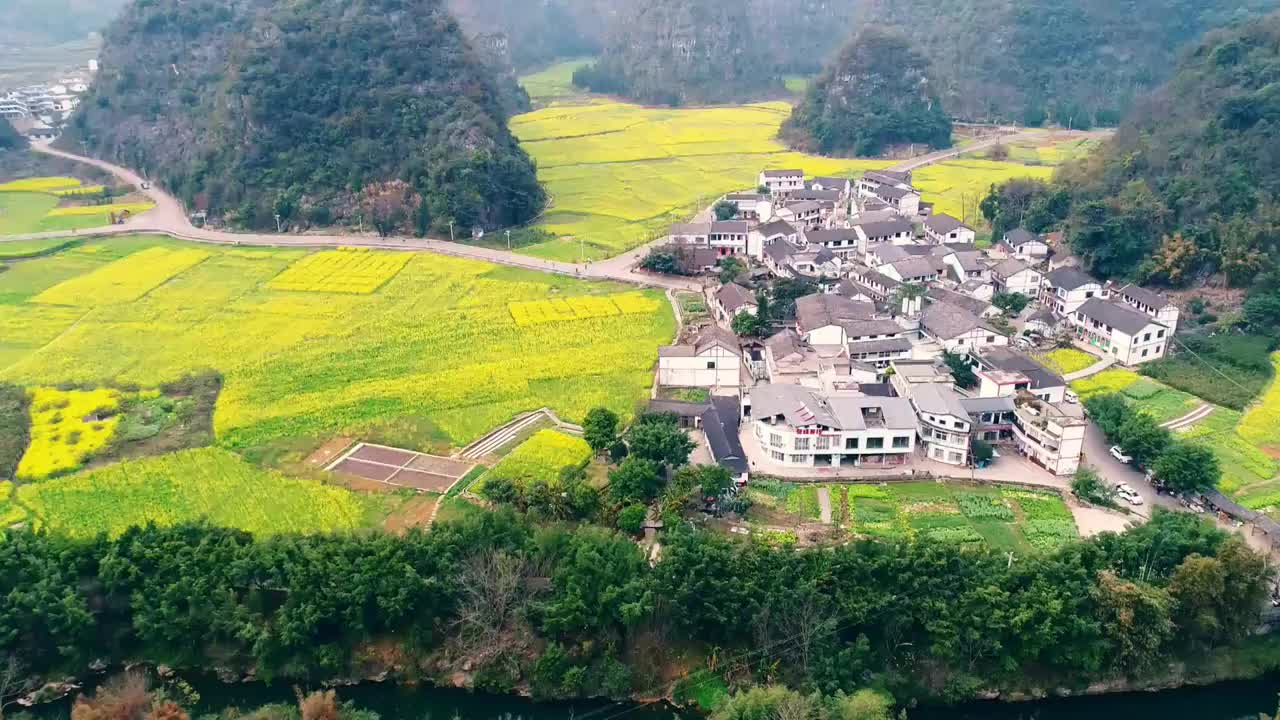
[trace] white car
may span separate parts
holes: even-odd
[[[1139,494],[1130,486],[1126,483],[1120,483],[1115,488],[1118,496],[1134,506],[1138,506],[1143,504],[1143,500]]]
[[[1118,444],[1117,446],[1112,446],[1109,451],[1111,456],[1122,463],[1128,464],[1132,463],[1133,459],[1132,457],[1125,454]]]
[[[1070,404],[1079,404],[1079,398],[1075,391],[1067,390],[1064,396],[1066,402]]]

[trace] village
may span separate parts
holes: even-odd
[[[1055,234],[1040,236],[1018,227],[980,249],[974,228],[923,203],[909,172],[871,171],[858,180],[805,176],[801,169],[761,171],[757,190],[726,195],[716,204],[713,221],[672,225],[668,240],[650,254],[669,257],[681,273],[717,277],[705,289],[710,322],[687,325],[679,344],[660,349],[652,411],[677,413],[685,426],[699,430],[712,457],[744,484],[752,474],[796,480],[914,476],[971,477],[1064,484],[1086,461],[1088,418],[1069,382],[1115,366],[1131,368],[1164,357],[1177,330],[1180,310],[1165,295],[1134,285],[1119,286],[1090,277]],[[1086,352],[1097,361],[1076,373],[1060,374],[1036,358],[1059,347]],[[1109,465],[1137,474],[1117,447],[1100,451]],[[810,290],[794,299],[794,310],[779,306],[779,286]],[[1144,502],[1134,490],[1123,499],[1136,506]]]

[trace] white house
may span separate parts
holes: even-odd
[[[757,315],[758,306],[755,296],[747,289],[736,283],[729,283],[721,286],[713,295],[714,308],[717,316],[724,322],[730,322],[739,314]]]
[[[963,251],[950,253],[942,256],[942,260],[949,268],[957,283],[962,284],[971,280],[989,281],[991,277],[991,270],[982,251]]]
[[[781,240],[798,247],[805,243],[804,235],[797,228],[782,220],[773,220],[751,229],[748,234],[748,254],[758,260],[763,260],[764,248],[773,243]]]
[[[989,347],[970,353],[977,366],[976,372],[980,381],[979,395],[983,397],[1010,396],[1025,392],[1043,401],[1057,403],[1064,401],[1067,384],[1063,378],[1028,356],[1008,347]]]
[[[758,186],[767,188],[773,196],[783,195],[804,188],[804,172],[799,169],[782,169],[778,170],[766,170],[761,172],[758,179]]]
[[[833,228],[831,229],[817,229],[806,232],[805,237],[809,244],[823,247],[843,258],[847,258],[858,253],[859,236],[852,228]]]
[[[1018,293],[1034,299],[1039,293],[1043,278],[1042,274],[1019,259],[1009,258],[991,268],[992,285],[996,293]]]
[[[885,275],[900,282],[915,284],[929,283],[940,279],[947,266],[945,262],[940,258],[932,256],[914,256],[880,266],[878,270]]]
[[[1045,274],[1042,284],[1040,295],[1041,303],[1050,308],[1059,318],[1071,315],[1085,302],[1091,298],[1100,297],[1105,299],[1107,295],[1101,282],[1091,277],[1075,267],[1063,267]]]
[[[922,337],[936,341],[949,352],[966,352],[987,347],[1008,345],[1010,339],[987,321],[962,308],[940,302],[932,302],[923,310],[920,323],[920,330]]]
[[[758,193],[733,193],[725,196],[723,201],[733,204],[737,209],[737,216],[743,219],[751,221],[760,221],[760,209],[761,203],[769,203],[769,197]]]
[[[1017,228],[1007,232],[1000,241],[992,249],[993,256],[1007,258],[1011,257],[1034,263],[1038,262],[1048,256],[1050,248],[1048,244],[1040,237],[1023,228]]]
[[[861,222],[854,224],[852,228],[858,235],[860,249],[865,252],[866,248],[873,244],[885,242],[898,245],[914,243],[914,230],[911,224],[903,219],[899,218],[894,220]]]
[[[1078,339],[1098,348],[1124,365],[1132,366],[1158,359],[1164,355],[1172,334],[1169,328],[1157,322],[1150,316],[1123,304],[1095,297],[1084,302],[1068,317]]]
[[[925,236],[934,243],[945,244],[958,243],[971,244],[976,242],[976,232],[962,223],[960,220],[946,214],[938,213],[930,216],[924,221],[923,225]]]
[[[801,200],[799,201],[791,202],[775,212],[775,217],[798,227],[809,229],[816,229],[822,226],[822,206],[818,202],[810,200]]]
[[[1124,286],[1114,294],[1114,298],[1146,314],[1168,328],[1171,335],[1176,333],[1181,311],[1163,294],[1134,285],[1129,284]]]
[[[866,171],[857,183],[857,191],[860,198],[870,198],[875,197],[875,191],[883,186],[898,187],[910,187],[912,181],[910,172],[899,172],[887,170]]]
[[[937,383],[919,383],[910,385],[909,399],[916,415],[919,435],[926,457],[950,465],[966,465],[968,461],[972,421],[958,394],[948,385]]]
[[[709,223],[681,223],[672,225],[669,232],[670,243],[713,249],[719,256],[726,256],[746,254],[748,247],[748,223],[744,221],[717,221]]]
[[[824,177],[820,176],[814,178],[809,184],[810,190],[823,191],[834,191],[839,192],[840,202],[847,203],[851,197],[853,190],[853,183],[850,179],[844,178]]]
[[[751,422],[751,434],[766,457],[775,464],[790,467],[885,467],[905,464],[915,450],[916,418],[909,400],[898,398],[822,392],[794,385],[765,384],[752,389],[744,410]]]
[[[658,381],[660,385],[676,387],[716,387],[735,388],[740,386],[742,354],[737,338],[733,333],[714,324],[705,330],[690,345],[659,346],[658,357]]]
[[[900,214],[907,217],[914,217],[918,215],[920,210],[921,194],[909,187],[901,187],[881,186],[874,193],[877,198],[884,202]]]
[[[796,328],[805,341],[813,345],[843,345],[849,341],[845,325],[852,321],[871,320],[875,314],[875,305],[850,300],[837,294],[819,293],[798,298],[795,302]]]
[[[1014,397],[1015,406],[1012,433],[1016,445],[1021,453],[1033,462],[1058,476],[1070,476],[1077,471],[1084,446],[1087,420],[1063,409],[1056,405],[1023,395]]]

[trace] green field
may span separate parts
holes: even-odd
[[[1057,494],[1007,488],[926,482],[912,482],[877,485],[825,485],[831,497],[834,525],[854,535],[891,540],[930,540],[942,542],[985,544],[995,549],[1022,552],[1055,548],[1078,537],[1072,514]],[[755,504],[774,514],[782,513],[800,522],[815,522],[821,518],[817,494],[819,486],[768,481],[752,482],[748,491]]]
[[[1083,399],[1102,394],[1119,393],[1128,399],[1137,407],[1151,415],[1159,422],[1163,423],[1186,415],[1202,405],[1204,400],[1128,370],[1116,368],[1110,368],[1092,376],[1071,382],[1071,388]]]
[[[484,476],[482,483],[492,478],[502,478],[510,481],[518,487],[523,487],[536,482],[557,483],[562,469],[568,466],[583,467],[589,462],[592,454],[591,449],[583,439],[550,429],[539,431],[507,455]]]
[[[0,183],[0,236],[96,228],[109,225],[112,217],[126,211],[137,215],[155,206],[150,202],[58,207],[63,200],[75,200],[77,195],[102,190],[102,186],[84,186],[79,179],[64,177],[39,177]],[[4,257],[4,245],[0,242],[0,257]]]
[[[296,479],[256,468],[226,450],[207,448],[123,463],[17,488],[16,507],[34,518],[36,526],[77,537],[91,537],[101,532],[116,536],[131,526],[152,522],[162,525],[201,520],[265,535],[287,532],[318,532],[355,529],[377,525],[395,497],[359,494],[314,480]],[[0,502],[0,516],[6,511]]]
[[[463,445],[522,412],[548,406],[567,419],[581,419],[589,408],[602,404],[628,416],[648,393],[657,346],[672,340],[675,320],[663,294],[422,253],[409,255],[402,269],[379,267],[378,287],[365,283],[352,293],[364,257],[383,257],[384,253],[332,253],[335,262],[352,262],[349,271],[326,280],[322,265],[303,263],[309,251],[197,247],[153,237],[134,236],[93,242],[18,264],[0,275],[0,378],[28,386],[110,382],[152,387],[209,367],[222,373],[226,382],[214,413],[217,442],[225,448],[250,449],[345,433],[430,447]],[[573,303],[595,315],[579,319],[572,314],[521,326],[512,310],[532,302],[601,295],[599,303]],[[307,290],[276,288],[269,284],[289,267],[307,267]]]
[[[59,198],[50,194],[34,192],[0,192],[0,235],[19,235],[38,232],[42,221],[48,213],[58,205]]]

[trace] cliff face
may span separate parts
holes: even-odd
[[[827,154],[871,156],[880,154],[890,145],[921,143],[937,148],[950,146],[951,123],[938,97],[927,60],[900,35],[869,25],[859,32],[808,90],[804,100],[784,126],[782,135],[798,148]]]
[[[729,102],[764,96],[778,89],[779,83],[775,69],[754,39],[747,5],[716,0],[656,0],[624,8],[598,62],[574,79],[596,91],[617,93],[649,103],[678,105]]]
[[[403,180],[409,186],[398,196],[397,225],[422,231],[454,220],[463,226],[516,224],[533,216],[546,201],[529,160],[508,131],[502,96],[494,77],[438,0],[301,0],[284,4],[268,0],[150,0],[133,4],[106,34],[98,83],[77,114],[65,144],[77,148],[82,139],[99,156],[144,170],[193,206],[247,227],[274,227],[275,213],[291,224],[342,222],[358,213],[368,189]]]
[[[547,64],[558,58],[592,55],[599,52],[620,3],[616,0],[448,0],[448,7],[461,24],[468,35],[477,38],[481,36],[502,35],[508,39],[510,61],[516,69],[527,69]]]

